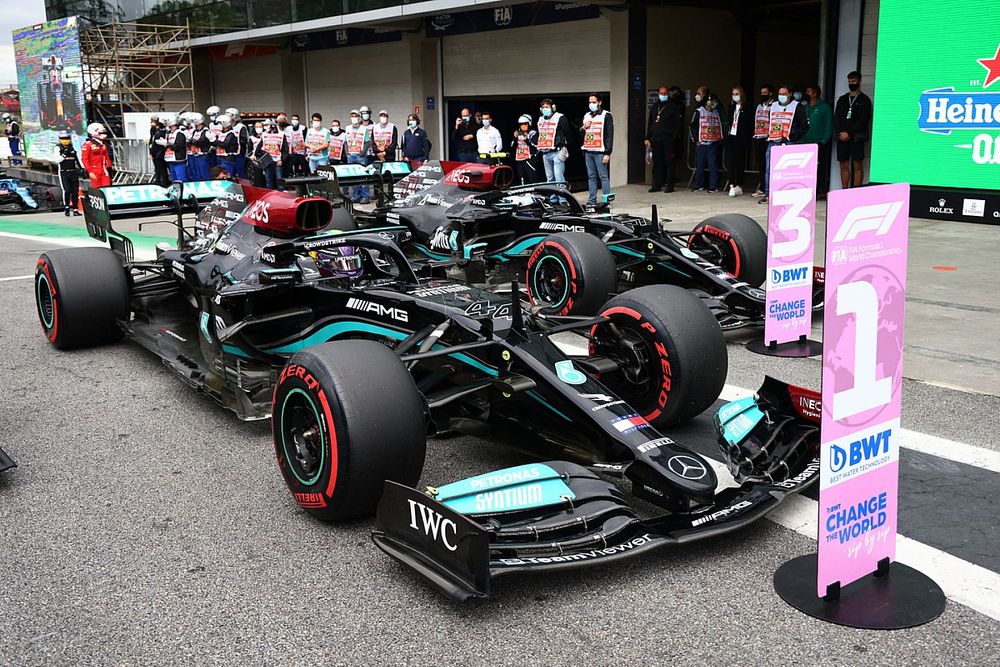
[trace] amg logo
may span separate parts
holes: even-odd
[[[581,225],[571,225],[563,223],[544,222],[539,225],[539,229],[556,231],[575,232],[585,232],[586,230],[585,226]]]
[[[746,508],[753,504],[749,501],[742,501],[729,507],[692,521],[692,527],[700,525],[714,521],[718,519],[724,518],[730,514]]]
[[[453,542],[457,537],[457,526],[454,521],[445,518],[438,512],[412,499],[408,499],[410,518],[410,527],[415,530],[420,531],[433,540],[440,542],[448,551],[457,551],[457,545]]]
[[[368,313],[373,313],[380,316],[387,316],[401,322],[408,322],[408,313],[401,309],[357,298],[351,296],[346,303],[346,307]]]

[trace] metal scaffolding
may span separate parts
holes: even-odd
[[[184,112],[194,109],[194,96],[190,30],[187,24],[182,26],[113,21],[109,23],[82,29],[80,35],[84,82],[90,120],[104,123],[115,135],[120,136],[125,112]]]

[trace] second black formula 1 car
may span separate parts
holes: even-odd
[[[114,232],[104,190],[87,193],[87,229],[115,247],[47,251],[39,259],[35,276],[36,303],[43,334],[59,349],[114,342],[125,336],[152,352],[185,381],[245,419],[271,418],[277,464],[297,505],[316,517],[331,521],[364,517],[378,510],[377,544],[457,598],[487,595],[489,577],[503,569],[592,562],[595,548],[605,555],[634,553],[646,547],[709,537],[751,523],[813,479],[817,429],[794,412],[788,386],[779,384],[718,414],[716,426],[738,489],[717,491],[717,474],[705,458],[665,435],[669,426],[693,417],[713,405],[727,376],[726,344],[715,318],[690,291],[668,285],[635,289],[611,298],[596,317],[555,316],[523,305],[516,284],[504,295],[447,279],[422,280],[400,249],[410,231],[398,226],[344,232],[331,228],[337,217],[328,200],[234,184],[199,214],[199,232],[150,261],[131,261],[126,237]],[[506,470],[424,493],[414,488],[422,473],[427,436],[446,430],[474,433],[510,444],[549,462],[514,471]],[[644,520],[597,471],[629,485],[633,495],[660,508],[660,516]],[[579,336],[589,348],[572,356],[552,340],[558,334]]]
[[[505,284],[515,277],[523,282],[530,301],[552,315],[593,314],[609,295],[649,284],[671,284],[687,288],[702,298],[725,330],[763,322],[765,305],[763,285],[766,267],[766,235],[756,222],[742,214],[722,214],[709,217],[689,232],[666,232],[661,226],[654,206],[651,218],[611,213],[608,204],[585,209],[563,184],[537,184],[511,188],[512,172],[508,166],[430,161],[397,182],[391,173],[370,175],[381,203],[371,214],[355,212],[359,226],[404,225],[412,234],[409,244],[411,258],[440,266],[448,263],[466,272],[465,280],[472,283]],[[813,275],[818,307],[822,307],[822,268]]]

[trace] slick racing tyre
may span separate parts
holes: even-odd
[[[112,343],[122,338],[124,332],[118,322],[127,320],[129,315],[129,278],[118,255],[106,248],[74,248],[49,251],[42,254],[37,261],[34,280],[36,307],[43,333],[56,348],[64,350]]]
[[[741,214],[730,213],[717,215],[706,219],[693,229],[688,240],[688,248],[701,254],[741,280],[753,287],[758,287],[764,282],[766,275],[767,238],[765,232],[753,219]]]
[[[272,404],[272,431],[279,468],[296,502],[306,511],[323,521],[341,521],[373,515],[387,479],[413,487],[421,475],[425,457],[426,427],[423,408],[412,377],[393,352],[381,344],[366,340],[344,340],[311,347],[292,356],[280,374]]]
[[[545,238],[534,250],[528,260],[526,278],[527,291],[532,304],[542,306],[541,313],[548,315],[591,315],[617,288],[617,272],[613,257],[607,247],[597,237],[581,232],[563,232]]]
[[[719,397],[727,376],[728,360],[725,338],[715,316],[693,293],[680,287],[667,285],[651,285],[634,289],[614,297],[603,306],[599,314],[609,319],[611,323],[597,325],[592,330],[591,353],[620,360],[623,364],[618,372],[600,374],[599,380],[634,408],[639,415],[658,428],[683,422],[703,412]]]

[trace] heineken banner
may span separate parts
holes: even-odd
[[[838,581],[842,587],[876,570],[879,560],[895,558],[897,499],[907,252],[909,184],[876,186],[830,192],[828,201],[821,427],[821,474],[820,478],[817,594],[824,597],[828,586]]]
[[[879,7],[878,40],[872,132],[871,181],[888,183],[907,182],[916,185],[1000,191],[1000,9],[996,3],[977,0],[953,0],[945,5],[929,0],[881,0]],[[943,200],[934,207],[970,217],[991,218],[982,199],[969,198],[966,202],[983,202],[978,209],[963,201]]]

